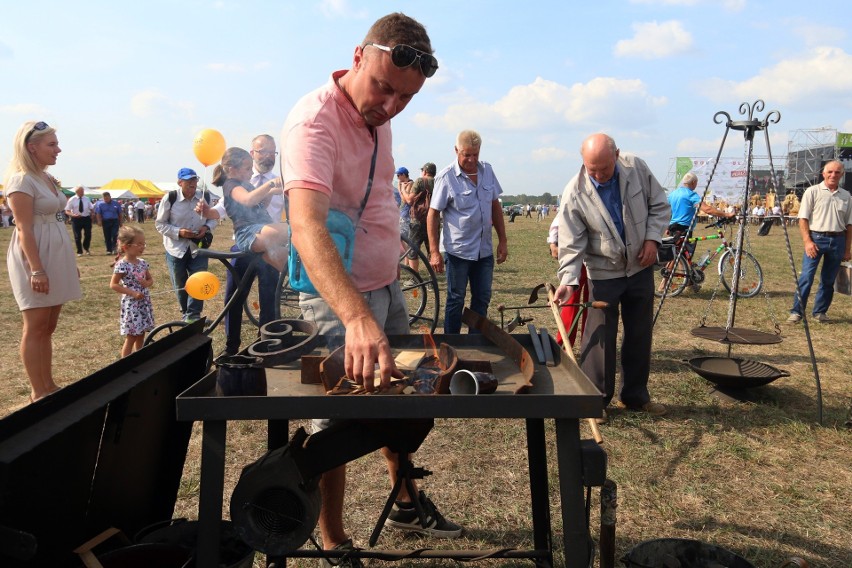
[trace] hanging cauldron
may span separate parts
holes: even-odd
[[[218,396],[265,396],[267,392],[267,380],[262,358],[242,355],[220,356],[213,361],[217,368],[216,391]]]
[[[791,373],[760,362],[746,359],[719,357],[699,357],[685,361],[697,374],[720,387],[731,388],[747,388],[765,385],[781,377],[789,377]]]

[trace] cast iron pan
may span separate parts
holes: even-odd
[[[791,373],[760,362],[746,359],[718,357],[699,357],[685,361],[697,374],[709,381],[721,387],[736,388],[747,388],[765,385],[781,377],[789,377]]]

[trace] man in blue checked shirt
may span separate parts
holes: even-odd
[[[499,197],[503,192],[490,164],[479,161],[481,138],[475,131],[465,130],[458,135],[455,147],[456,161],[436,175],[427,223],[430,252],[430,263],[437,273],[447,272],[447,298],[444,322],[444,333],[455,334],[460,333],[462,313],[468,281],[471,289],[470,310],[486,317],[491,297],[493,271],[495,258],[492,240],[492,225],[496,231],[498,239],[496,258],[498,264],[503,263],[508,255],[507,239]],[[443,231],[439,224],[443,215]]]

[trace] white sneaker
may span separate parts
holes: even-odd
[[[795,313],[791,313],[787,319],[787,323],[797,323],[801,321],[803,317],[799,314]]]
[[[818,322],[822,323],[826,323],[830,321],[830,319],[827,315],[826,313],[819,313],[814,315],[814,319]]]

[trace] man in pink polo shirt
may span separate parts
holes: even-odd
[[[377,363],[382,385],[388,385],[391,377],[402,377],[395,365],[386,334],[408,334],[407,308],[397,278],[400,244],[398,217],[391,181],[394,173],[390,119],[400,113],[438,68],[425,27],[411,18],[397,12],[379,19],[355,49],[351,69],[334,72],[327,84],[303,97],[289,113],[282,132],[285,188],[289,198],[289,216],[292,233],[291,242],[319,295],[301,294],[300,305],[305,318],[317,322],[321,335],[345,337],[345,369],[348,376],[372,391]],[[386,525],[432,535],[453,538],[461,535],[461,527],[445,520],[421,490],[413,497],[403,488]],[[347,549],[353,546],[344,529],[342,519],[345,470],[345,465],[324,474],[320,486],[324,500],[319,523],[325,549]],[[325,222],[331,209],[346,213],[356,224],[351,274],[346,270]],[[411,499],[418,498],[428,514],[426,525],[420,524]],[[392,483],[398,466],[395,454],[384,448]],[[314,429],[326,427],[328,421],[316,420]],[[350,565],[361,566],[358,558],[345,558]]]

